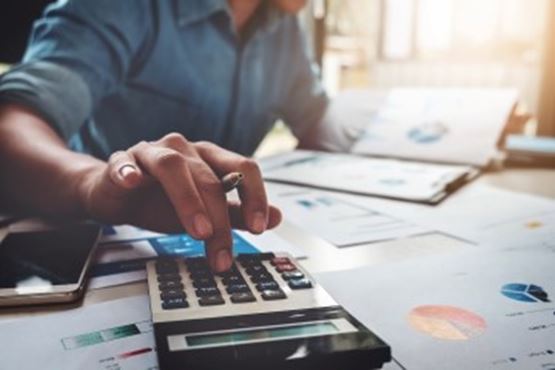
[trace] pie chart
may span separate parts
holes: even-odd
[[[441,140],[449,131],[448,127],[443,123],[439,121],[431,121],[429,122],[425,122],[419,125],[414,127],[407,132],[407,137],[414,142],[421,144],[427,144],[434,143]]]
[[[503,286],[500,292],[505,296],[516,301],[532,303],[539,302],[550,302],[547,292],[541,287],[537,285],[531,284],[515,283],[511,283]]]
[[[486,330],[487,325],[485,320],[477,314],[461,308],[447,305],[425,305],[416,307],[409,313],[408,318],[409,323],[412,328],[420,332],[438,339],[456,341],[464,341],[480,335]]]

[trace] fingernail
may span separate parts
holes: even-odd
[[[125,178],[130,174],[134,172],[136,172],[136,170],[134,166],[127,164],[123,166],[119,169],[120,176],[121,175],[124,179]]]
[[[267,227],[267,220],[265,214],[261,212],[256,212],[254,215],[252,226],[254,232],[260,233],[264,232]]]
[[[217,253],[216,258],[216,267],[219,272],[228,270],[231,267],[232,261],[231,255],[228,249],[222,249]]]
[[[212,226],[210,222],[204,214],[197,214],[194,218],[194,227],[195,231],[199,237],[204,238],[210,236],[212,233]]]

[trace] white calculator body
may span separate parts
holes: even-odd
[[[164,258],[147,263],[148,284],[159,362],[161,370],[195,370],[242,369],[271,370],[275,369],[364,370],[379,368],[391,359],[391,348],[348,313],[287,254],[264,253],[239,255],[231,270],[222,274],[212,274],[205,258]]]

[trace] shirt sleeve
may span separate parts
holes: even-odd
[[[48,7],[42,18],[35,22],[29,44],[22,62],[0,77],[0,103],[17,103],[32,109],[56,129],[63,138],[69,139],[91,115],[97,105],[102,99],[115,91],[121,83],[133,70],[135,61],[139,59],[141,50],[145,50],[150,36],[153,22],[148,0],[64,0]]]
[[[299,23],[299,19],[295,19],[291,27],[294,34],[291,49],[291,64],[292,68],[291,79],[284,101],[282,109],[283,118],[285,122],[297,138],[301,139],[308,130],[318,124],[325,112],[328,102],[328,98],[324,90],[319,77],[319,70],[317,66],[313,61],[309,49],[306,37]]]

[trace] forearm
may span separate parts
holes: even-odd
[[[18,211],[29,213],[80,216],[86,216],[81,200],[81,185],[86,173],[104,164],[102,162],[90,156],[73,152],[69,150],[64,142],[48,124],[27,110],[13,105],[0,106],[0,203],[5,207]]]

